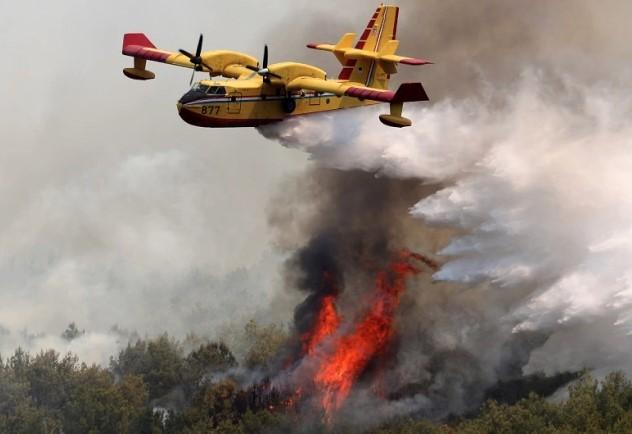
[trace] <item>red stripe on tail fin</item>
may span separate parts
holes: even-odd
[[[383,6],[379,6],[376,10],[366,27],[362,35],[355,46],[356,49],[364,49],[367,40],[373,28],[381,10]],[[358,61],[354,59],[349,59],[339,74],[338,79],[343,80],[349,80]]]

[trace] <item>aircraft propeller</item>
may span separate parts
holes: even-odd
[[[179,49],[180,53],[189,58],[190,62],[194,65],[193,71],[190,82],[190,86],[193,82],[194,76],[196,71],[203,71],[203,67],[207,68],[209,72],[212,72],[212,68],[204,62],[203,58],[201,57],[203,41],[203,36],[204,35],[200,34],[195,55],[183,49]]]
[[[265,83],[270,83],[270,77],[281,78],[282,77],[272,72],[268,69],[268,47],[267,43],[264,47],[264,54],[263,59],[262,68],[246,65],[246,68],[255,72],[263,77]]]

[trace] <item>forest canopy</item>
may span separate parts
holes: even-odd
[[[13,434],[188,433],[220,433],[224,434],[277,433],[305,432],[328,432],[324,424],[305,426],[300,414],[279,404],[281,398],[269,393],[264,397],[259,386],[243,386],[231,375],[242,365],[250,370],[264,366],[284,339],[283,328],[275,326],[262,327],[251,322],[245,329],[251,345],[240,362],[225,343],[190,338],[184,343],[165,335],[150,339],[139,339],[127,345],[116,357],[112,357],[108,367],[88,366],[71,354],[62,355],[52,350],[31,354],[19,349],[6,359],[0,359],[0,433]],[[621,373],[616,372],[599,382],[586,373],[570,384],[567,399],[554,402],[532,392],[510,404],[489,399],[477,413],[440,422],[411,417],[389,421],[381,427],[363,431],[341,425],[333,431],[343,433],[398,434],[567,433],[632,433],[632,383]],[[71,323],[68,338],[81,332]]]

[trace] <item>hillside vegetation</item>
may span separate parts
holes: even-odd
[[[53,351],[45,351],[32,355],[18,349],[14,354],[0,362],[0,434],[48,434],[205,433],[240,434],[297,432],[297,426],[303,426],[300,414],[271,404],[273,397],[263,402],[256,389],[243,390],[231,377],[230,372],[238,367],[238,362],[225,343],[201,342],[193,351],[185,352],[181,343],[165,335],[149,340],[137,340],[111,359],[110,367],[88,366],[71,354],[61,355]],[[440,424],[425,420],[408,419],[391,421],[369,434],[480,434],[487,433],[510,434],[632,433],[632,383],[621,373],[613,373],[600,382],[586,375],[570,385],[568,399],[559,403],[553,403],[533,393],[512,405],[489,401],[484,404],[477,415]],[[253,343],[242,364],[250,369],[264,364],[282,338],[280,329],[251,326],[249,330]],[[338,427],[328,432],[355,433],[353,428]],[[327,432],[326,426],[311,426],[308,432]]]

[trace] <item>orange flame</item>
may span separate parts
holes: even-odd
[[[340,291],[330,273],[324,273],[323,280],[327,295],[323,295],[312,329],[300,336],[302,356],[310,358],[310,363],[302,367],[311,379],[309,384],[302,383],[285,402],[286,408],[295,408],[304,397],[315,393],[325,413],[324,418],[327,423],[331,423],[334,412],[341,408],[351,392],[352,387],[370,363],[385,354],[395,330],[395,314],[406,286],[406,278],[421,272],[409,262],[414,259],[435,271],[439,265],[431,259],[404,249],[399,255],[386,269],[377,275],[370,307],[346,335],[341,332],[342,319],[337,310],[336,303]],[[379,381],[373,385],[377,395],[386,396],[383,382]]]
[[[419,259],[416,254],[405,251],[400,254],[400,259],[390,265],[388,271],[379,273],[376,280],[374,300],[369,310],[349,334],[341,337],[334,343],[333,352],[324,358],[317,370],[314,380],[315,385],[321,395],[321,404],[325,412],[326,419],[330,420],[334,411],[340,408],[348,396],[353,385],[369,363],[389,342],[394,332],[394,314],[400,302],[401,295],[405,289],[405,279],[409,276],[420,272],[406,261],[411,258]],[[321,314],[325,316],[322,309]]]
[[[309,332],[304,334],[301,338],[303,345],[303,350],[305,354],[314,355],[318,346],[329,336],[333,334],[338,328],[340,324],[340,318],[336,310],[335,303],[335,296],[331,295],[323,297],[318,315],[313,329]]]

